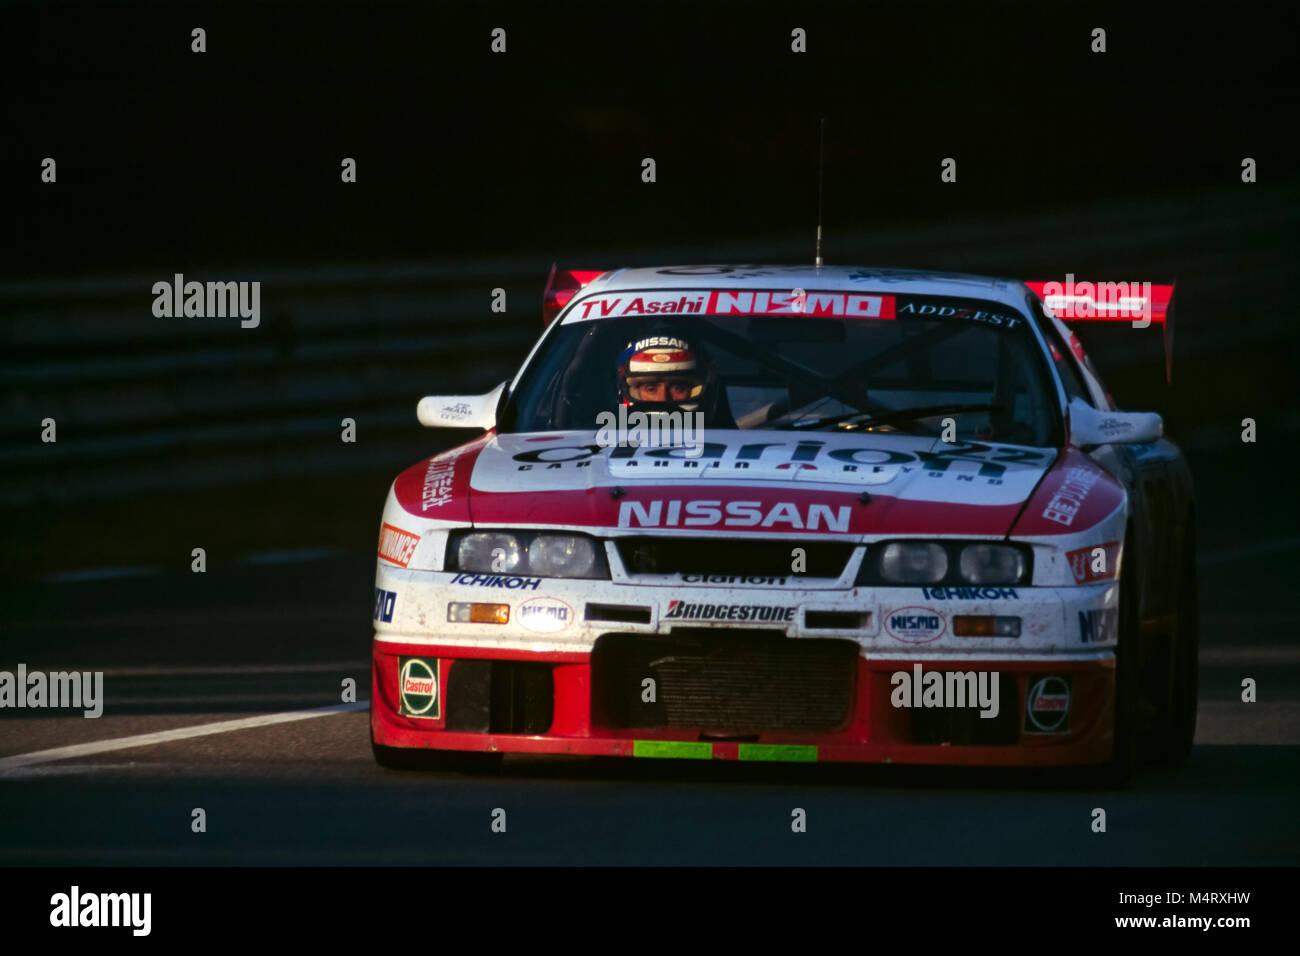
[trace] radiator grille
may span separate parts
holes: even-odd
[[[630,537],[616,539],[617,549],[629,574],[679,574],[724,575],[839,578],[854,550],[854,544],[841,542],[747,540],[740,546],[734,539],[708,538]],[[794,548],[801,548],[806,556],[806,568],[798,575],[791,574],[792,554]]]
[[[593,713],[606,726],[625,728],[675,727],[741,734],[768,731],[823,732],[843,725],[850,718],[855,685],[858,645],[850,641],[823,639],[789,639],[761,631],[693,633],[676,629],[669,637],[611,634],[599,638],[592,657]],[[654,680],[655,701],[644,701],[646,677]]]

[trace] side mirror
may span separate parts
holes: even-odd
[[[1163,421],[1157,413],[1101,411],[1076,398],[1069,403],[1071,443],[1081,448],[1106,444],[1123,444],[1152,442],[1163,436]]]
[[[427,427],[477,428],[489,430],[495,427],[499,408],[508,383],[503,381],[498,387],[483,395],[459,396],[427,396],[418,401],[417,416],[420,423]]]

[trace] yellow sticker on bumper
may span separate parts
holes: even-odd
[[[818,758],[816,745],[786,745],[740,744],[738,748],[738,759],[744,761],[816,762]]]
[[[633,757],[666,758],[712,759],[712,744],[708,742],[676,741],[659,741],[635,740],[633,750]]]

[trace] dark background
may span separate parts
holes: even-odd
[[[662,249],[735,238],[811,236],[815,222],[818,117],[828,116],[825,219],[833,255],[836,234],[937,219],[985,218],[1125,197],[1187,196],[1237,181],[1243,155],[1260,161],[1259,193],[1295,179],[1295,4],[1157,4],[1128,9],[1087,4],[692,4],[510,5],[260,3],[41,5],[9,7],[3,53],[11,69],[3,178],[16,200],[4,273],[19,276],[372,260],[522,254],[571,248]],[[45,188],[33,173],[47,154],[60,160],[58,189]],[[959,160],[958,184],[940,189],[937,164],[946,155]],[[359,161],[359,181],[343,189],[338,174],[343,155]],[[647,189],[637,174],[643,156],[658,160],[659,182]],[[493,26],[507,28],[507,54],[488,51]],[[808,53],[789,52],[793,26],[808,30]],[[192,27],[207,29],[207,53],[190,53]],[[1090,31],[1107,29],[1108,52],[1091,54]]]
[[[419,430],[412,409],[421,393],[485,391],[512,372],[538,332],[539,295],[550,262],[594,268],[674,261],[811,261],[816,220],[819,118],[825,117],[825,254],[828,262],[967,270],[1026,278],[1179,281],[1174,384],[1163,382],[1159,333],[1084,337],[1121,405],[1158,410],[1191,455],[1216,455],[1250,415],[1281,455],[1297,429],[1291,360],[1297,183],[1294,5],[954,5],[568,4],[31,4],[7,7],[1,54],[10,71],[0,175],[7,197],[1,283],[5,569],[16,578],[105,565],[183,567],[197,542],[217,561],[261,548],[327,546],[369,552],[384,491],[398,469],[465,436]],[[179,271],[189,278],[262,280],[262,326],[247,331],[231,320],[152,318],[150,285]],[[1274,514],[1242,515],[1228,538],[1276,527]],[[44,416],[58,420],[58,445],[37,442]],[[506,316],[487,310],[494,287],[510,293]],[[42,157],[57,158],[58,183],[39,182]],[[339,442],[341,418],[358,421],[358,444]],[[358,183],[340,183],[342,157],[358,160]],[[807,54],[789,52],[792,27],[807,29]],[[492,27],[507,29],[507,54],[490,53]],[[207,53],[190,53],[192,27],[207,29]],[[1092,27],[1107,29],[1107,53],[1090,53]],[[940,183],[942,158],[958,160],[957,183]],[[1240,182],[1244,156],[1258,161],[1258,183]],[[642,183],[640,160],[656,159],[657,183]]]
[[[540,331],[540,292],[551,263],[590,269],[654,263],[812,262],[819,119],[824,115],[826,262],[955,270],[1045,280],[1177,281],[1173,383],[1165,382],[1159,331],[1080,331],[1121,407],[1158,410],[1190,461],[1198,496],[1202,638],[1198,743],[1186,768],[1150,770],[1126,793],[1082,794],[1029,775],[900,768],[710,767],[631,761],[619,768],[509,759],[505,781],[399,774],[374,766],[363,712],[43,763],[0,780],[0,859],[17,864],[580,863],[1122,865],[1294,864],[1299,666],[1293,645],[1300,514],[1288,496],[1300,424],[1295,395],[1297,230],[1295,4],[788,4],[221,4],[38,3],[0,8],[5,120],[0,159],[0,668],[105,669],[108,706],[100,721],[11,709],[0,723],[0,756],[247,715],[337,704],[343,674],[366,694],[375,544],[383,498],[397,471],[470,435],[419,428],[413,411],[421,394],[484,392],[512,373]],[[242,330],[235,319],[153,318],[151,285],[180,272],[190,279],[261,281],[261,326]],[[486,831],[487,808],[512,806],[509,841]],[[1111,811],[1111,834],[1091,833],[1087,810],[1099,802]],[[807,840],[788,831],[790,806],[811,808]],[[210,809],[212,833],[198,838],[188,827],[192,806]],[[1259,680],[1259,704],[1240,702],[1242,677]],[[489,53],[492,27],[507,28],[507,54]],[[358,183],[339,182],[341,158],[358,160]],[[39,182],[43,157],[57,158],[58,183]],[[808,30],[808,53],[789,52],[794,26]],[[190,53],[192,27],[207,29],[207,53]],[[192,548],[207,549],[207,574],[190,573]],[[940,183],[942,158],[958,160],[957,183]],[[1095,26],[1107,29],[1108,53],[1089,52]],[[1258,183],[1241,183],[1242,158],[1258,161]],[[39,441],[43,418],[56,418],[58,443]],[[356,419],[357,443],[340,442],[342,418]],[[509,293],[505,315],[488,310],[496,287]],[[639,178],[645,156],[657,160],[657,183]],[[1245,417],[1256,419],[1258,442],[1239,440]]]

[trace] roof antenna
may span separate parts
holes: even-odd
[[[815,259],[814,264],[817,269],[824,265],[821,252],[822,238],[824,159],[824,141],[825,117],[823,116],[820,121],[819,148],[818,201]]]

